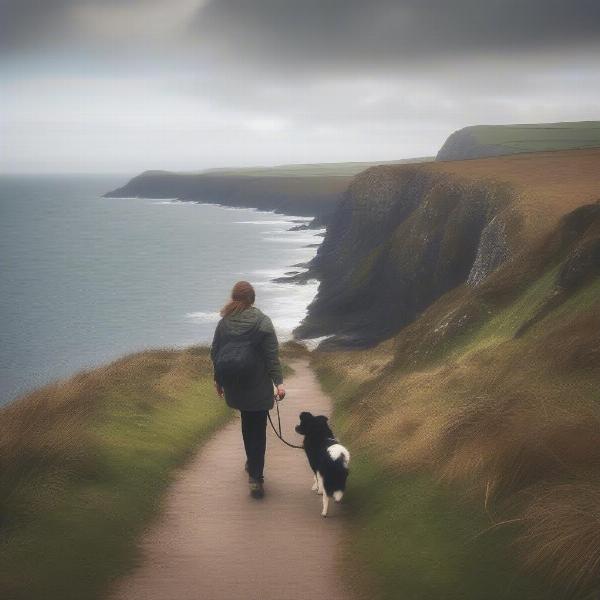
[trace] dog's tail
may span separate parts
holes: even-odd
[[[338,490],[333,492],[333,497],[334,501],[338,503],[342,500],[344,492],[342,490]]]

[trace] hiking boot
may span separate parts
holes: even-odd
[[[263,482],[250,478],[249,483],[250,494],[253,498],[258,499],[263,498],[264,494],[264,489]]]

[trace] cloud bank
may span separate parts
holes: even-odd
[[[356,0],[170,0],[0,0],[0,61],[3,107],[0,116],[0,170],[53,171],[140,170],[146,168],[198,169],[215,166],[346,160],[379,160],[434,154],[449,132],[469,124],[597,119],[600,76],[596,58],[600,49],[600,3],[590,0],[374,0],[367,2]]]

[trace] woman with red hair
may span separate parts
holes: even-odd
[[[278,341],[271,319],[254,306],[255,292],[251,284],[245,281],[239,281],[233,287],[230,300],[221,310],[221,318],[216,328],[211,349],[211,357],[214,368],[215,387],[219,395],[225,398],[228,405],[241,412],[242,434],[247,458],[246,467],[249,476],[250,494],[256,498],[262,498],[264,494],[263,481],[267,416],[274,403],[274,385],[279,400],[285,396],[279,353]]]

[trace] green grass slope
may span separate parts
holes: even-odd
[[[556,228],[475,288],[461,286],[438,299],[418,319],[381,345],[365,351],[316,353],[312,361],[326,387],[335,395],[337,432],[348,444],[355,460],[347,495],[352,515],[347,566],[359,589],[372,599],[503,598],[514,600],[596,598],[600,590],[600,236],[600,203],[583,206],[562,217]]]
[[[437,156],[437,160],[460,160],[521,153],[591,148],[600,146],[600,121],[595,121],[504,125],[480,125],[467,127],[453,133],[442,147]]]
[[[43,388],[4,407],[0,412],[0,597],[7,600],[85,600],[103,597],[113,579],[133,565],[136,558],[136,542],[143,529],[156,514],[174,469],[220,425],[228,419],[230,412],[214,392],[207,349],[192,348],[184,351],[158,350],[131,355],[109,365]]]

